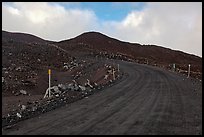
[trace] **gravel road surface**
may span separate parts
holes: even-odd
[[[67,134],[65,135],[76,134],[92,135],[105,134],[123,134],[160,135],[175,135],[202,134],[202,85],[200,81],[193,81],[177,74],[154,67],[132,63],[118,61],[122,70],[127,73],[121,82],[114,85],[86,98],[57,109],[46,113],[34,118],[29,119],[18,123],[12,128],[4,130],[2,128],[2,134]]]

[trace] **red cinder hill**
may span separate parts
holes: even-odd
[[[188,54],[181,51],[174,50],[160,46],[154,45],[142,45],[137,43],[133,43],[125,42],[112,38],[98,32],[86,32],[76,37],[71,39],[65,40],[55,43],[56,44],[65,49],[70,50],[76,49],[85,51],[88,50],[96,51],[107,52],[110,54],[112,53],[117,54],[121,54],[126,56],[131,59],[137,60],[139,62],[147,62],[148,59],[148,64],[155,64],[167,67],[173,64],[174,63],[181,68],[186,69],[189,63],[192,67],[192,71],[197,71],[202,72],[202,58],[198,56],[192,54]]]
[[[31,43],[46,43],[51,41],[48,41],[33,35],[24,33],[18,33],[3,31],[2,29],[2,40],[7,41],[12,41]]]
[[[45,46],[48,42],[58,46],[63,49],[67,51],[71,56],[82,57],[82,59],[85,55],[92,56],[105,56],[110,58],[127,60],[131,60],[135,62],[158,66],[170,69],[175,62],[177,68],[184,70],[188,70],[188,64],[191,64],[191,70],[195,72],[202,72],[202,58],[198,56],[191,54],[185,53],[181,51],[174,50],[160,46],[154,45],[142,45],[138,43],[131,43],[118,40],[105,35],[99,32],[86,32],[74,38],[69,39],[58,42],[48,41],[40,38],[33,35],[21,33],[13,33],[2,31],[2,41],[5,42],[9,45],[14,41],[17,42],[30,43],[39,43],[45,45],[40,47],[46,49],[50,47]],[[38,54],[35,52],[40,52],[43,54],[41,51],[35,51],[34,55]],[[28,52],[32,55],[32,50]],[[51,57],[53,55],[46,55]]]

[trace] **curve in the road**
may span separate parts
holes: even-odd
[[[118,61],[122,70],[128,73],[128,77],[124,77],[121,82],[100,92],[78,101],[47,113],[35,118],[20,122],[15,129],[7,130],[3,131],[3,134],[201,134],[202,130],[202,97],[193,94],[193,88],[190,83],[191,81],[170,72],[162,70],[158,68],[142,65],[120,61]]]

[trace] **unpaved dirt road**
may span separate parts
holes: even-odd
[[[20,122],[13,128],[2,131],[2,134],[64,134],[68,135],[73,134],[90,134],[94,135],[99,134],[140,134],[144,135],[149,134],[164,134],[162,135],[171,134],[171,135],[178,134],[202,134],[202,85],[200,82],[200,86],[194,84],[191,80],[167,71],[152,67],[119,61],[121,70],[122,68],[128,75],[124,77],[121,82],[86,98],[44,114],[43,114],[38,117],[33,118]]]

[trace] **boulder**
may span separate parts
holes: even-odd
[[[16,113],[17,117],[21,118],[22,117],[21,114],[17,113],[17,115]]]
[[[79,88],[83,91],[87,90],[86,89],[86,87],[79,85]]]
[[[37,110],[37,107],[34,106],[34,108],[33,106],[31,110],[33,111]]]
[[[53,89],[55,93],[61,93],[61,92],[58,87],[59,86],[54,86],[50,89]]]
[[[79,89],[79,87],[76,83],[74,86],[74,91],[78,91]]]
[[[20,93],[24,95],[27,95],[27,92],[24,90],[20,90]]]
[[[108,75],[105,75],[104,77],[105,81],[108,77]]]
[[[22,69],[21,67],[18,67],[14,70],[19,71],[23,70]]]
[[[72,92],[74,89],[74,85],[75,84],[72,83],[68,84],[68,90],[69,88]]]
[[[68,65],[64,65],[63,68],[65,69],[69,69]]]
[[[67,89],[67,86],[62,84],[58,84],[58,88],[64,91]]]
[[[26,108],[25,104],[24,106],[23,104],[21,107],[21,110],[25,110]]]

